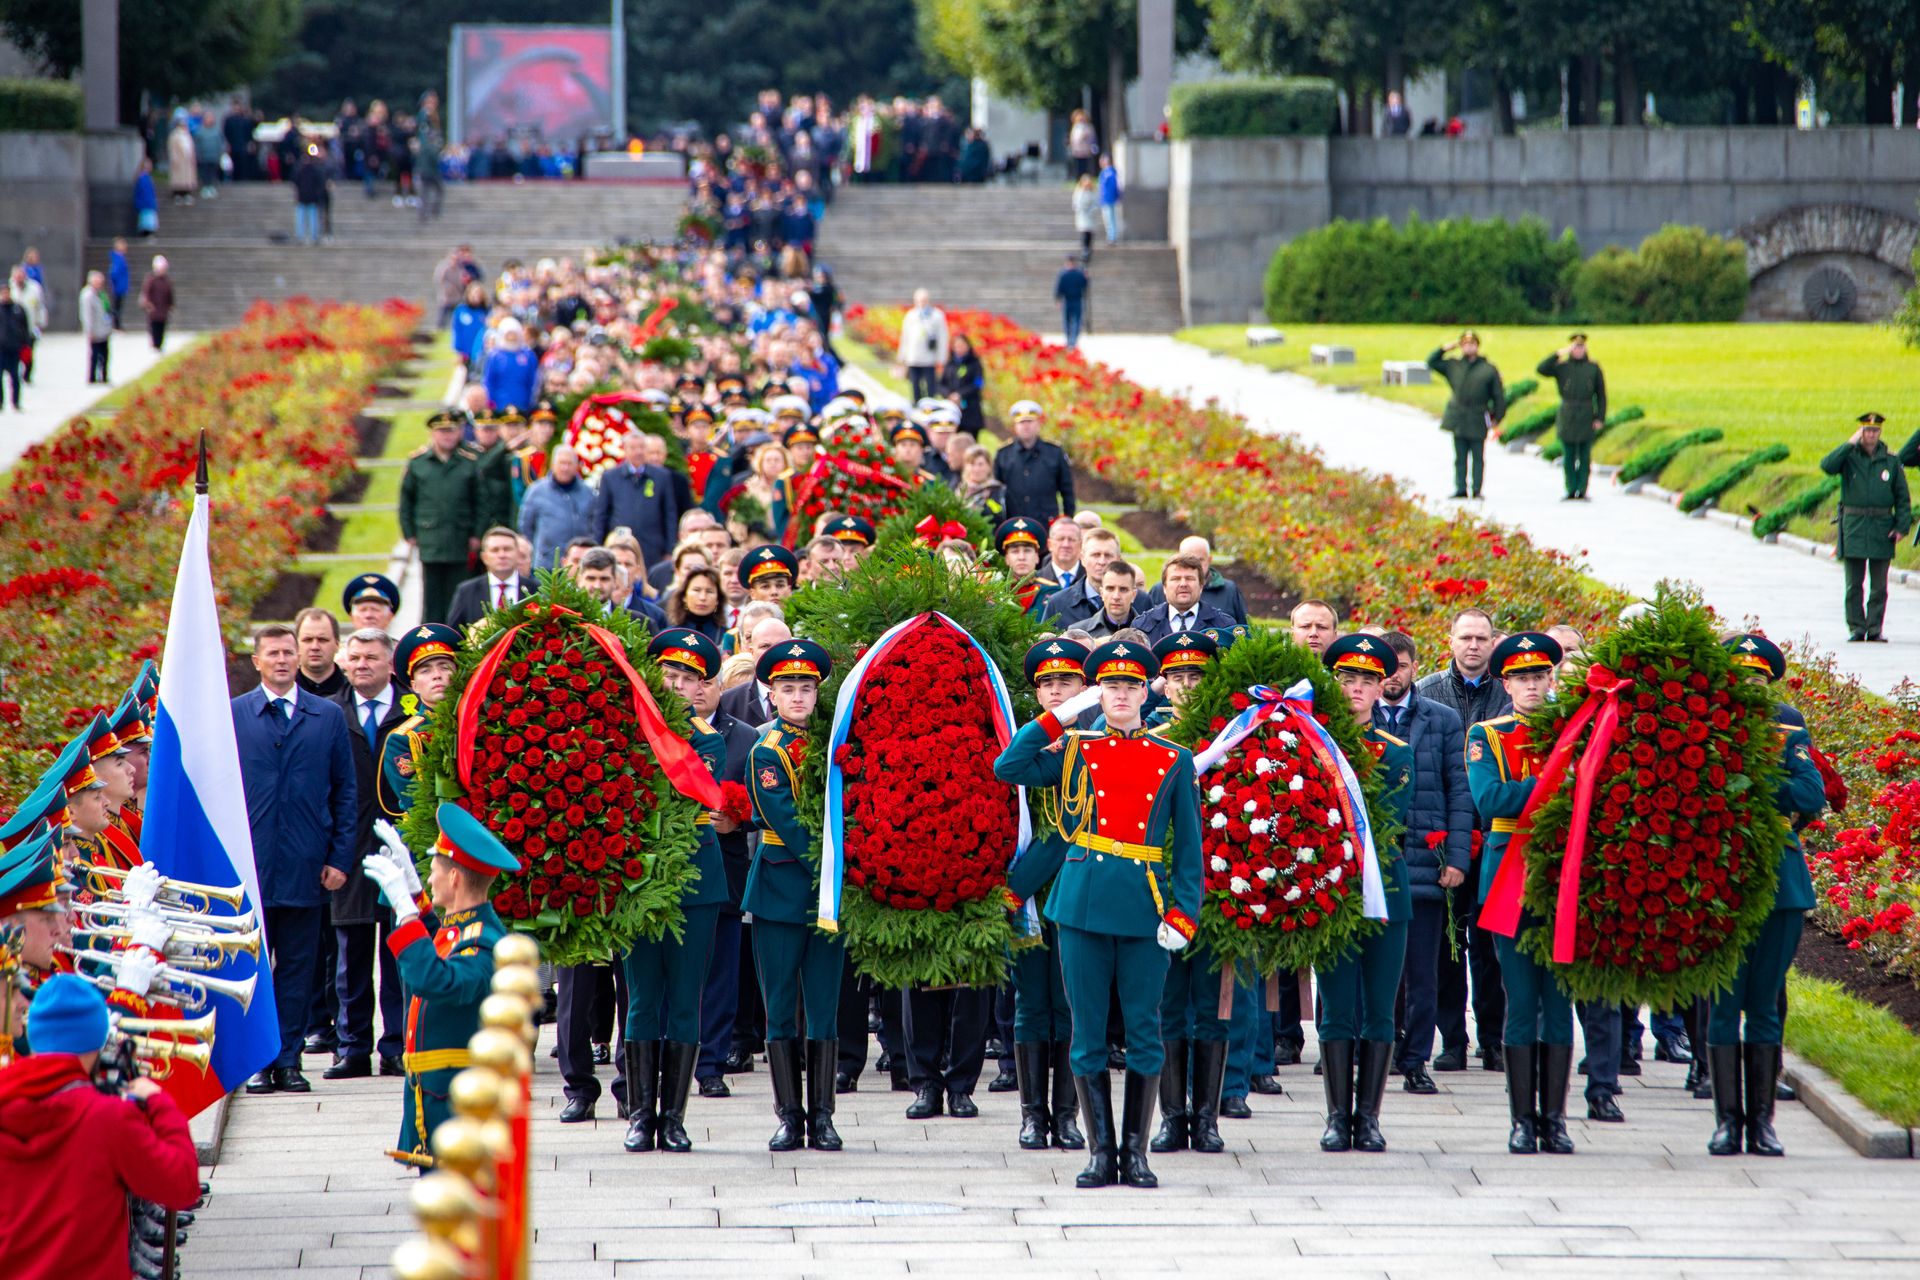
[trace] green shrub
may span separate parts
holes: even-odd
[[[1312,76],[1268,79],[1212,81],[1174,85],[1169,93],[1168,110],[1170,134],[1175,139],[1231,137],[1319,136],[1332,132],[1337,107],[1333,82]]]
[[[1724,433],[1718,428],[1703,428],[1646,448],[1630,457],[1622,466],[1617,476],[1618,482],[1624,484],[1648,476],[1656,475],[1683,450],[1697,445],[1714,443],[1723,438]]]
[[[1745,309],[1749,287],[1744,244],[1737,240],[1720,237],[1697,227],[1670,224],[1645,238],[1636,251],[1609,245],[1572,272],[1573,305],[1577,315],[1595,324],[1684,323],[1739,320]]]
[[[1603,421],[1600,428],[1595,434],[1595,441],[1605,434],[1607,430],[1619,424],[1639,420],[1645,416],[1644,410],[1637,406],[1627,406],[1607,416]],[[1557,437],[1542,446],[1541,456],[1546,461],[1558,460],[1564,450]]]
[[[1537,379],[1529,377],[1520,380],[1505,387],[1505,398],[1509,412],[1517,402],[1533,394],[1540,385]]]
[[[1265,285],[1266,310],[1273,320],[1309,323],[1520,324],[1544,322],[1563,310],[1568,299],[1562,283],[1579,258],[1578,242],[1570,230],[1555,238],[1542,220],[1530,217],[1520,221],[1453,219],[1432,222],[1413,216],[1398,228],[1384,218],[1368,222],[1335,221],[1280,246],[1269,263]]]
[[[1784,461],[1791,453],[1785,444],[1775,444],[1753,452],[1683,493],[1679,505],[1682,511],[1691,512],[1715,500],[1760,467]]]
[[[79,85],[64,81],[0,78],[0,131],[78,131],[83,119],[82,94]]]
[[[1838,494],[1842,480],[1838,475],[1824,478],[1758,517],[1751,530],[1756,538],[1764,539],[1782,531],[1796,518],[1812,515],[1824,504]]]
[[[1524,418],[1507,423],[1501,430],[1499,437],[1502,443],[1510,444],[1529,439],[1544,432],[1555,424],[1558,413],[1558,404],[1535,410]]]

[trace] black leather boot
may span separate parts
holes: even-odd
[[[1738,1155],[1742,1153],[1744,1130],[1742,1108],[1741,1073],[1741,1050],[1738,1044],[1727,1045],[1709,1044],[1705,1057],[1712,1080],[1712,1089],[1716,1126],[1708,1145],[1709,1154],[1719,1156]]]
[[[1773,1123],[1780,1058],[1776,1056],[1779,1046],[1748,1041],[1743,1044],[1744,1112],[1746,1150],[1748,1154],[1773,1157],[1784,1156],[1785,1151],[1777,1136]]]
[[[1068,1041],[1054,1042],[1051,1047],[1052,1076],[1051,1095],[1052,1129],[1054,1146],[1062,1150],[1082,1150],[1087,1142],[1076,1121],[1076,1092],[1071,1064],[1070,1047]]]
[[[692,1150],[692,1144],[684,1126],[685,1113],[699,1050],[699,1044],[666,1040],[662,1045],[658,1101],[659,1109],[658,1146],[661,1151],[684,1153]]]
[[[1351,1150],[1355,1040],[1333,1040],[1320,1043],[1321,1075],[1328,1119],[1319,1145],[1324,1152],[1343,1152]]]
[[[1533,1154],[1538,1150],[1536,1116],[1537,1097],[1536,1074],[1536,1045],[1502,1045],[1509,1101],[1510,1123],[1509,1152],[1513,1154]]]
[[[659,1075],[658,1041],[627,1041],[624,1045],[625,1099],[629,1124],[623,1143],[624,1149],[631,1153],[651,1152],[656,1148],[657,1114],[657,1095]]]
[[[818,1151],[836,1152],[842,1149],[843,1143],[834,1126],[833,1119],[836,1105],[835,1078],[837,1063],[837,1039],[806,1041],[807,1056],[806,1073],[808,1147]]]
[[[1074,1088],[1086,1128],[1085,1139],[1090,1159],[1076,1179],[1076,1186],[1083,1189],[1114,1185],[1118,1179],[1116,1140],[1112,1103],[1110,1074],[1104,1070],[1092,1076],[1073,1076]]]
[[[1538,1150],[1552,1154],[1573,1154],[1575,1147],[1567,1131],[1565,1112],[1573,1060],[1572,1045],[1543,1044],[1538,1047],[1538,1064],[1540,1099],[1538,1118]]]
[[[766,1047],[776,1110],[780,1125],[767,1145],[770,1151],[785,1152],[799,1149],[805,1142],[807,1118],[802,1099],[802,1045],[798,1039],[768,1040]]]
[[[1020,1098],[1021,1124],[1018,1143],[1022,1150],[1044,1150],[1048,1148],[1050,1139],[1047,1091],[1050,1068],[1050,1046],[1042,1042],[1015,1042],[1013,1054]]]
[[[1165,1058],[1163,1071],[1159,1078],[1159,1103],[1163,1113],[1161,1125],[1151,1142],[1151,1151],[1158,1153],[1185,1150],[1189,1144],[1188,1087],[1188,1059],[1190,1042],[1183,1039],[1164,1042]]]
[[[1393,1053],[1393,1043],[1385,1041],[1364,1040],[1359,1043],[1358,1079],[1355,1092],[1352,1143],[1355,1150],[1371,1153],[1383,1152],[1387,1147],[1379,1125],[1379,1120],[1389,1068]]]
[[[1225,1041],[1194,1041],[1192,1045],[1193,1060],[1190,1081],[1189,1147],[1195,1152],[1213,1154],[1224,1152],[1225,1145],[1218,1128],[1221,1104],[1221,1091],[1228,1047]]]
[[[1148,1132],[1152,1125],[1154,1107],[1159,1088],[1160,1076],[1143,1074],[1129,1068],[1124,1078],[1123,1115],[1118,1153],[1120,1182],[1128,1186],[1143,1189],[1156,1188],[1159,1184],[1147,1161],[1149,1143]]]

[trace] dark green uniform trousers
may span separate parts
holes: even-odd
[[[1012,972],[1015,998],[1014,1019],[1014,1040],[1023,1043],[1064,1043],[1071,1037],[1072,1021],[1062,977],[1058,930],[1051,922],[1042,924],[1042,944],[1019,949],[1015,952]]]
[[[1171,956],[1160,1009],[1161,1036],[1167,1041],[1185,1040],[1223,1042],[1228,1040],[1229,1020],[1221,1018],[1218,1013],[1222,972],[1209,969],[1214,960],[1209,950],[1197,940]]]
[[[1891,559],[1870,559],[1859,557],[1847,557],[1843,559],[1845,586],[1845,620],[1850,636],[1878,637],[1882,632],[1887,602],[1887,585]]]
[[[799,1011],[803,1006],[809,1039],[830,1040],[837,1035],[839,994],[846,950],[838,935],[824,935],[811,926],[755,919],[752,928],[755,962],[766,1012],[766,1040],[788,1040],[800,1037]]]
[[[1517,940],[1528,930],[1541,926],[1537,918],[1523,912],[1516,938],[1494,937],[1507,1005],[1504,1044],[1523,1045],[1539,1044],[1573,1045],[1573,1012],[1571,999],[1548,968],[1520,951]]]
[[[657,942],[639,941],[623,958],[629,1004],[625,1028],[626,1040],[639,1043],[664,1039],[686,1043],[699,1043],[701,1002],[709,966],[720,903],[684,908],[683,942],[675,942],[670,933]]]
[[[457,586],[469,573],[467,560],[455,562],[422,562],[422,608],[421,621],[426,622],[444,622]]]
[[[1562,441],[1562,463],[1567,495],[1572,497],[1585,496],[1590,476],[1592,445],[1590,441],[1569,443]]]
[[[1110,997],[1117,993],[1124,1027],[1129,1071],[1145,1075],[1158,1075],[1165,1060],[1158,1009],[1168,970],[1169,954],[1153,937],[1123,937],[1060,926],[1061,971],[1068,1003],[1073,1012],[1070,1062],[1075,1076],[1103,1075],[1108,1070],[1107,1019]]]
[[[1322,1041],[1363,1040],[1390,1042],[1394,1039],[1394,1007],[1404,965],[1409,923],[1401,921],[1387,923],[1383,930],[1328,966],[1316,968],[1321,998],[1319,1034]]]
[[[1456,435],[1454,439],[1454,484],[1456,493],[1468,493],[1478,497],[1482,488],[1484,476],[1485,439],[1466,440]],[[1469,467],[1471,471],[1469,484]]]
[[[1714,1045],[1732,1045],[1740,1043],[1782,1044],[1783,1032],[1781,994],[1803,930],[1805,915],[1800,909],[1773,910],[1747,952],[1730,991],[1718,994],[1712,1001],[1707,1043]],[[1742,1014],[1745,1018],[1744,1036],[1741,1027]]]

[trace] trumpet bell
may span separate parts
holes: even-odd
[[[244,889],[240,887],[209,886],[162,876],[159,895],[176,899],[199,898],[209,910],[213,902],[223,903],[237,912],[245,905],[246,897]],[[89,882],[98,881],[108,885],[117,885],[126,879],[128,872],[118,868],[97,866],[88,868]]]
[[[136,1057],[149,1062],[151,1075],[164,1079],[170,1072],[173,1063],[183,1062],[204,1073],[210,1068],[211,1046],[204,1044],[181,1043],[139,1035],[127,1036]]]
[[[162,1035],[172,1040],[207,1043],[212,1040],[215,1032],[216,1014],[209,1012],[194,1019],[164,1019],[121,1017],[115,1021],[115,1030],[124,1034],[144,1037]]]

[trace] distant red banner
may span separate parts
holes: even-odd
[[[453,113],[460,140],[470,144],[532,133],[550,142],[570,144],[582,136],[613,127],[614,48],[610,28],[530,25],[459,25],[454,30],[452,55]]]

